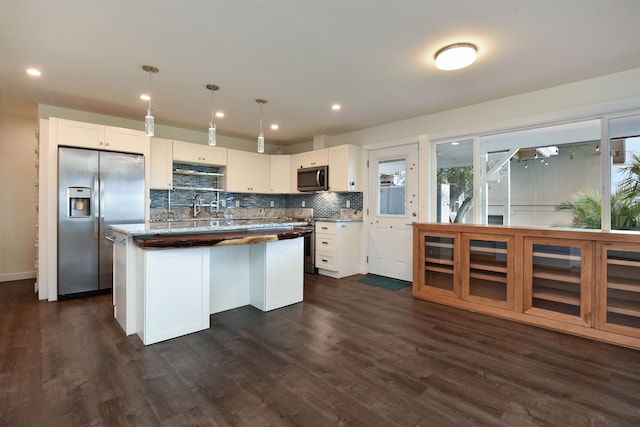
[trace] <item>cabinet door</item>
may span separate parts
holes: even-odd
[[[143,132],[130,129],[106,126],[105,128],[104,149],[109,150],[141,154],[148,152],[147,148],[149,143],[149,138]]]
[[[460,294],[458,262],[460,258],[459,233],[443,233],[428,231],[419,231],[415,236],[414,267],[414,276],[413,295],[430,299],[447,298],[458,298]]]
[[[105,126],[100,125],[61,119],[58,119],[58,145],[74,146],[78,147],[95,148],[103,149],[105,138]]]
[[[269,193],[270,185],[270,169],[271,169],[269,156],[261,154],[236,150],[228,150],[227,181],[227,191],[231,192],[256,193]]]
[[[172,180],[173,176],[172,171],[172,141],[170,140],[158,138],[152,138],[150,150],[150,189],[172,189]]]
[[[202,162],[206,164],[212,165],[227,166],[227,149],[220,147],[214,147],[206,145],[207,146],[201,146],[201,156]]]
[[[173,160],[178,162],[193,163],[199,164],[203,162],[202,149],[202,145],[194,144],[173,140]]]
[[[600,256],[599,269],[597,274],[598,284],[596,295],[596,309],[597,313],[596,328],[632,337],[640,338],[640,246],[627,244],[598,243],[598,252]]]
[[[291,192],[290,155],[272,155],[270,158],[270,192],[273,193],[286,194]]]
[[[343,192],[352,191],[360,191],[360,156],[361,152],[360,147],[352,145],[343,145],[336,147],[332,147],[328,149],[329,165],[329,180],[330,190]]]
[[[316,150],[300,153],[292,156],[292,165],[294,169],[304,168],[308,167],[317,166],[328,165],[329,163],[328,149],[319,149],[321,150]]]
[[[514,265],[515,261],[514,252],[514,236],[475,234],[463,234],[462,241],[461,279],[462,285],[462,299],[496,307],[513,310],[515,298],[514,293]]]
[[[587,241],[577,241],[561,239],[543,238],[524,238],[524,313],[586,326],[592,326],[591,310],[592,306],[592,243]]]

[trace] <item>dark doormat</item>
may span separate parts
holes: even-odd
[[[397,290],[412,285],[412,283],[410,282],[385,277],[376,275],[370,275],[370,274],[365,277],[358,280],[360,282],[372,285],[381,287],[392,290]]]

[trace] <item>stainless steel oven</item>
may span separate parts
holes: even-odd
[[[312,225],[301,227],[306,229],[311,230],[311,234],[304,237],[304,270],[306,273],[315,274],[317,273],[317,269],[315,267],[315,245],[314,226]]]

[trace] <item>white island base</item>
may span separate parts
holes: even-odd
[[[114,282],[114,316],[127,335],[137,333],[145,345],[150,344],[210,328],[210,314],[248,305],[267,311],[303,301],[303,238],[287,239],[255,244],[188,248],[141,249],[134,244],[130,236],[116,236]]]

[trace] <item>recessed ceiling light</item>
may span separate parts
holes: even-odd
[[[477,48],[475,45],[468,43],[455,43],[447,46],[439,50],[435,55],[435,59],[436,67],[442,70],[457,70],[468,66],[475,62],[477,55]]]
[[[273,124],[269,127],[273,130],[277,130],[279,129],[279,125],[277,124]]]
[[[215,116],[219,118],[223,118],[224,117],[224,113],[220,111],[219,111],[215,113]]]
[[[40,77],[41,75],[41,71],[35,68],[28,68],[26,71],[27,74],[34,77]]]
[[[148,101],[150,100],[150,96],[146,94],[142,94],[141,96],[140,94],[140,99],[144,101]]]
[[[341,105],[339,104],[334,104],[330,107],[333,109],[331,110],[338,111],[341,109]]]

